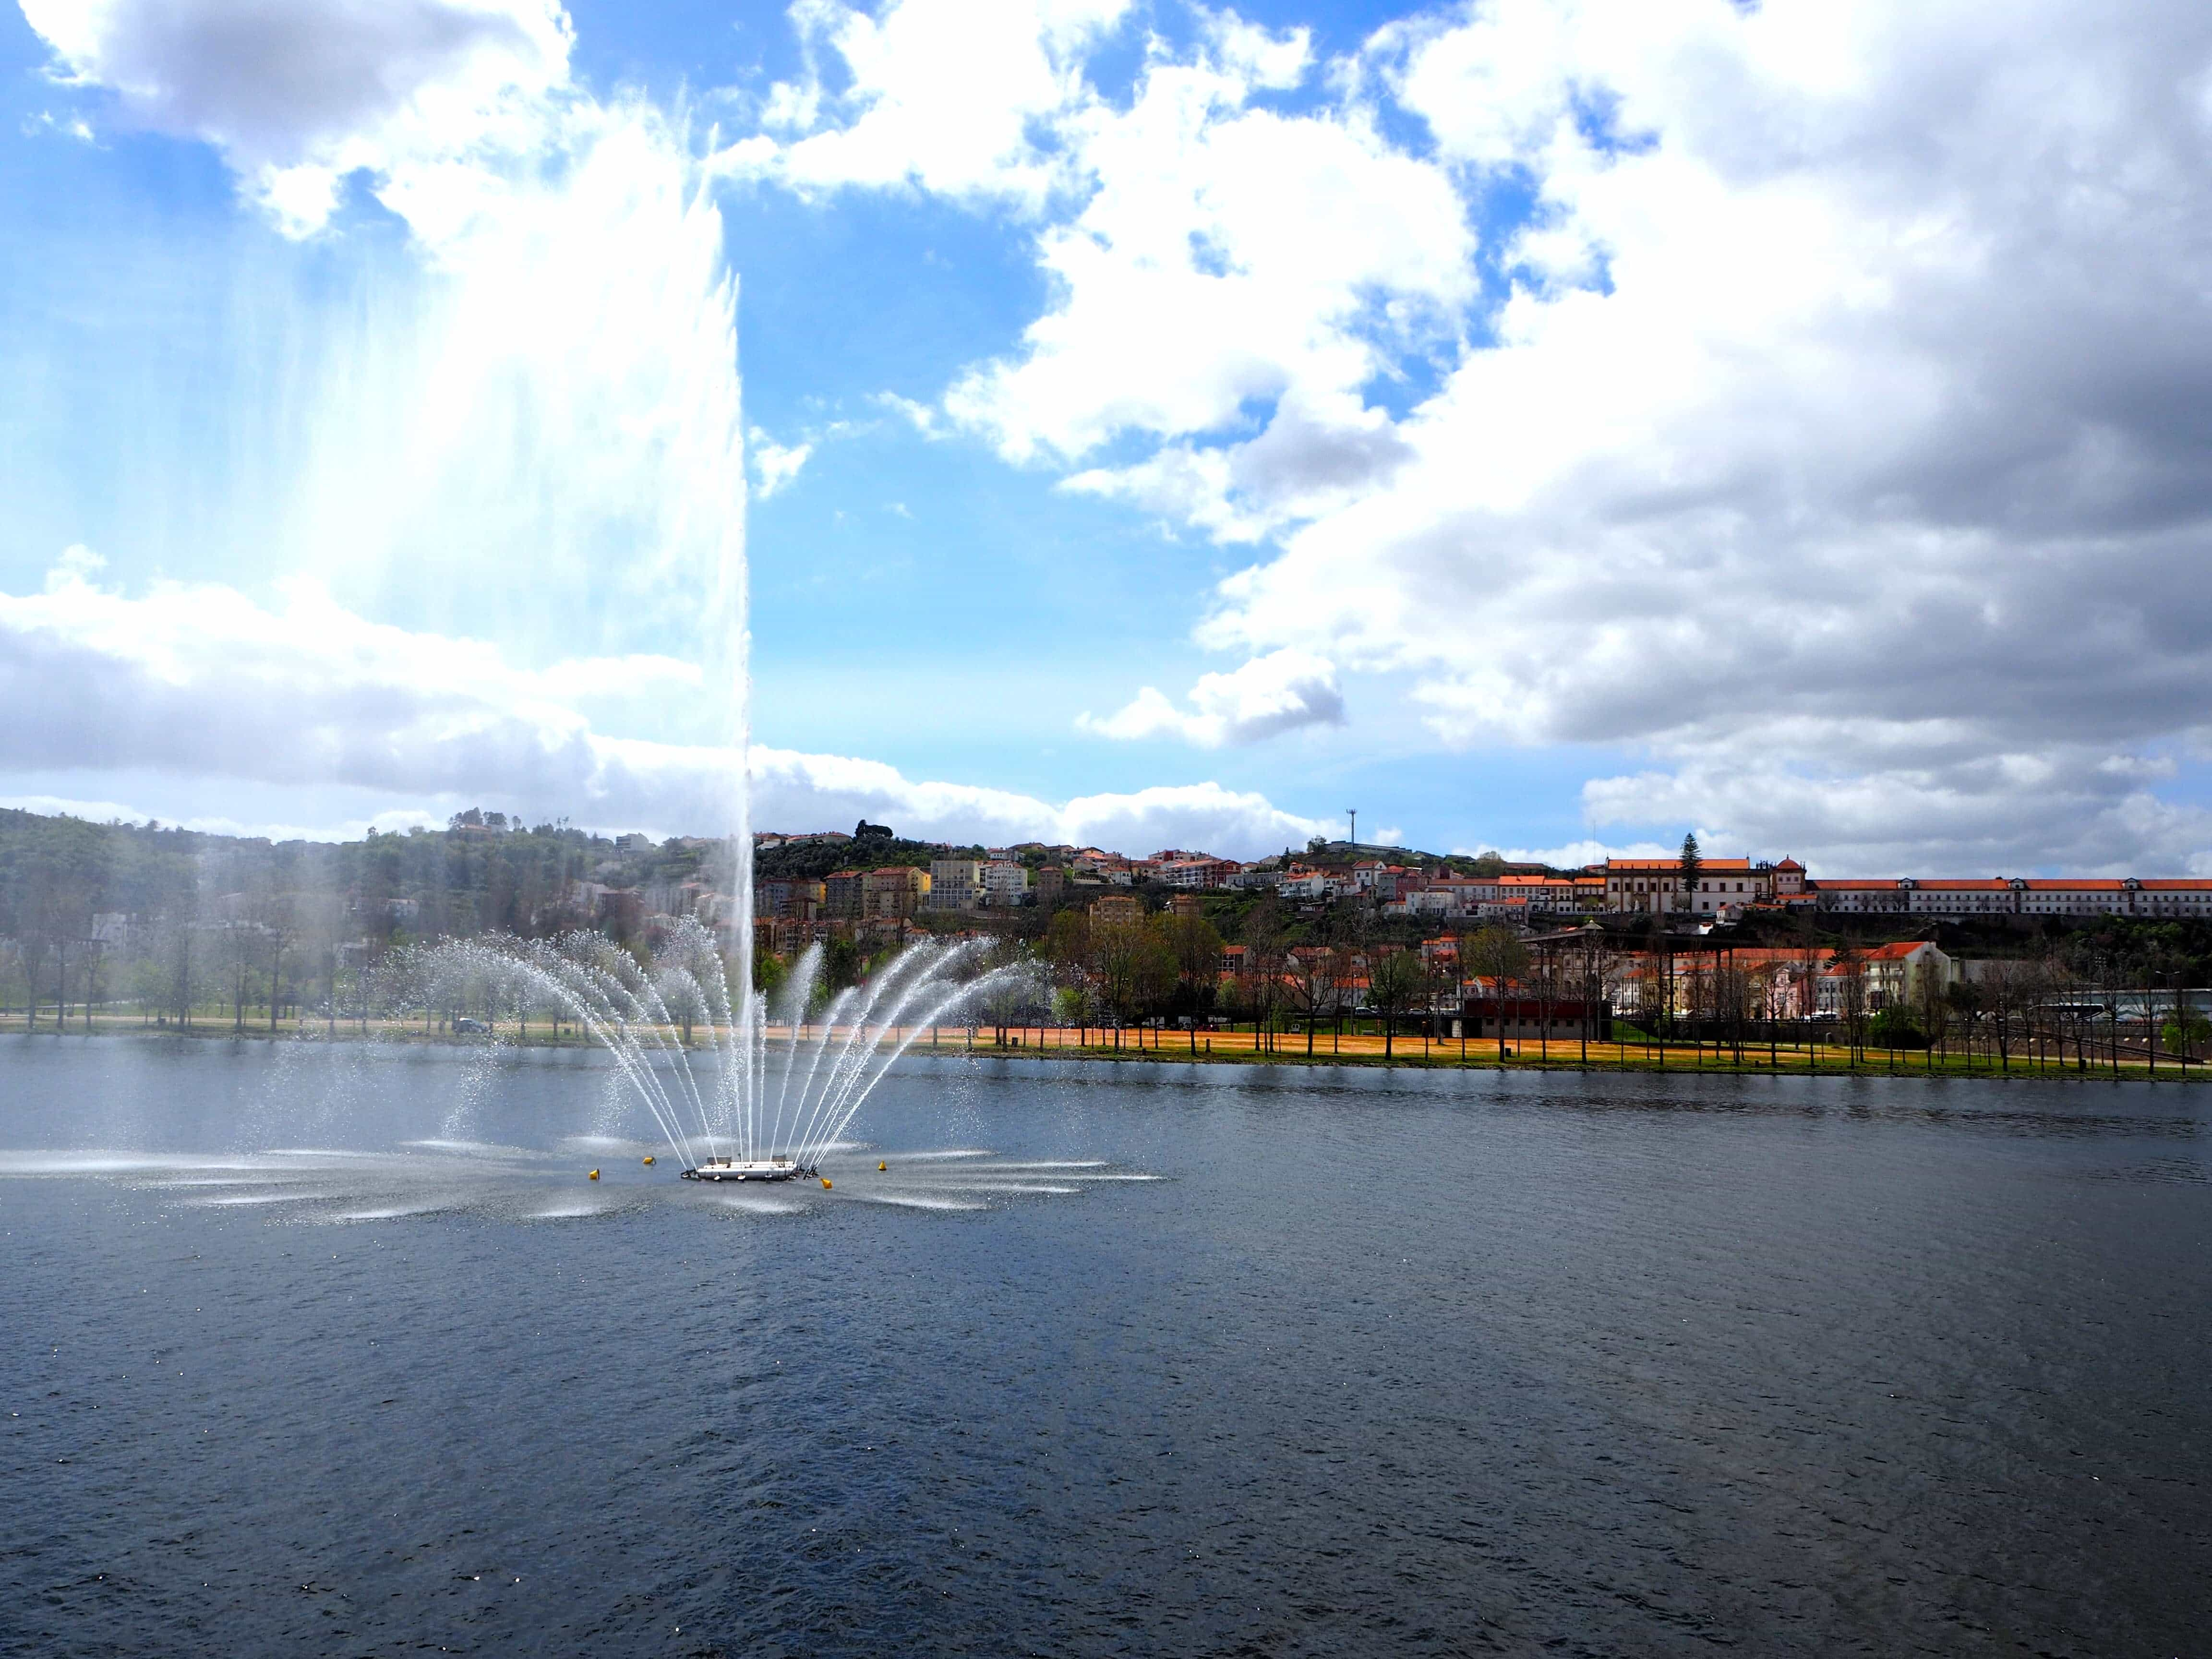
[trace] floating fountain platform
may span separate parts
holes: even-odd
[[[696,1166],[681,1170],[681,1179],[706,1182],[744,1181],[781,1182],[812,1176],[814,1170],[789,1158],[774,1158],[766,1159],[708,1158]]]

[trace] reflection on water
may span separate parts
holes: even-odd
[[[2212,1093],[2171,1085],[1305,1071],[946,1060],[902,1067],[811,1184],[718,1189],[679,1182],[588,1056],[8,1038],[1,1042],[0,1219],[11,1276],[0,1425],[15,1478],[0,1515],[0,1654],[143,1652],[150,1640],[221,1653],[1437,1653],[2191,1652],[2205,1628],[2211,1491]]]

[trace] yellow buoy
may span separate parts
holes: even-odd
[[[887,1164],[883,1161],[879,1161],[878,1167],[879,1171],[884,1171],[887,1170]]]
[[[832,1183],[830,1178],[824,1177],[821,1180],[822,1186],[826,1191],[831,1188]]]
[[[594,1169],[589,1171],[589,1180],[596,1182],[600,1178],[600,1170]]]
[[[653,1166],[656,1161],[653,1156],[648,1155],[643,1158],[642,1162],[645,1166]]]

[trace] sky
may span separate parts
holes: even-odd
[[[658,835],[734,826],[742,746],[757,829],[848,828],[860,816],[924,839],[1064,842],[1255,856],[1358,823],[1361,840],[1573,860],[1700,840],[1710,854],[1801,858],[1818,874],[2212,873],[2212,11],[2197,0],[2022,0],[2004,19],[1959,0],[1492,0],[1437,7],[1051,0],[24,0],[0,20],[0,803],[283,836],[435,823],[467,805]]]

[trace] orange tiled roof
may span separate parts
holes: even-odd
[[[1680,872],[1680,864],[1679,858],[1659,859],[1608,859],[1607,867],[1609,872],[1646,873],[1652,872]],[[1700,860],[1700,869],[1707,874],[1751,874],[1754,867],[1748,859],[1705,858]]]

